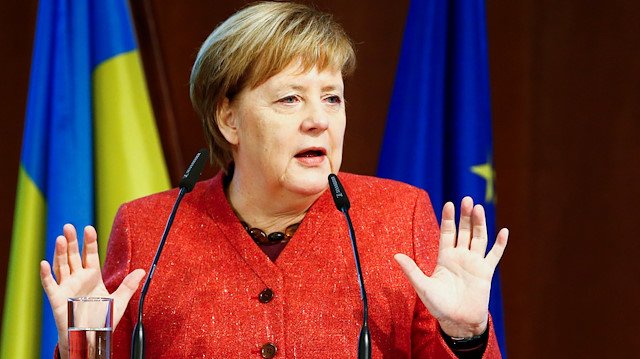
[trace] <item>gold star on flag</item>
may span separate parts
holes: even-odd
[[[496,203],[496,198],[494,190],[494,186],[495,172],[493,168],[491,159],[489,159],[487,163],[482,164],[470,167],[471,172],[485,179],[486,181],[485,204],[492,203]]]

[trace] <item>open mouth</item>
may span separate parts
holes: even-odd
[[[295,155],[295,157],[300,158],[305,158],[318,157],[326,155],[326,153],[324,149],[309,149]]]

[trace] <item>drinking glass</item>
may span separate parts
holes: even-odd
[[[113,303],[113,298],[84,297],[68,299],[68,325],[69,359],[111,359],[111,337],[113,329],[112,321]]]

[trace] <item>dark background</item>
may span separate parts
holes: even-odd
[[[640,299],[639,218],[636,209],[640,201],[640,39],[640,3],[636,0],[564,0],[486,0],[491,74],[495,165],[497,173],[498,225],[511,228],[511,240],[501,265],[508,353],[511,358],[593,358],[637,356],[636,340],[640,335],[638,323]],[[200,123],[192,111],[188,96],[189,72],[198,47],[212,29],[241,6],[245,1],[190,0],[186,1],[134,0],[132,5],[151,93],[172,179],[178,179],[197,149],[204,145]],[[347,81],[348,123],[343,170],[370,175],[375,173],[409,0],[381,1],[318,1],[316,7],[334,14],[358,45],[358,68],[354,77]],[[0,185],[0,298],[4,298],[5,279],[7,266],[37,4],[36,0],[0,2],[0,101],[5,118],[0,135],[0,153],[5,163]]]

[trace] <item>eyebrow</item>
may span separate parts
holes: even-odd
[[[327,91],[338,90],[342,91],[343,90],[343,86],[331,85],[321,88],[323,92]]]
[[[322,87],[321,91],[323,92],[335,90],[343,90],[343,86],[335,85],[330,85]],[[289,85],[288,88],[298,91],[302,91],[306,90],[306,87],[301,85]]]

